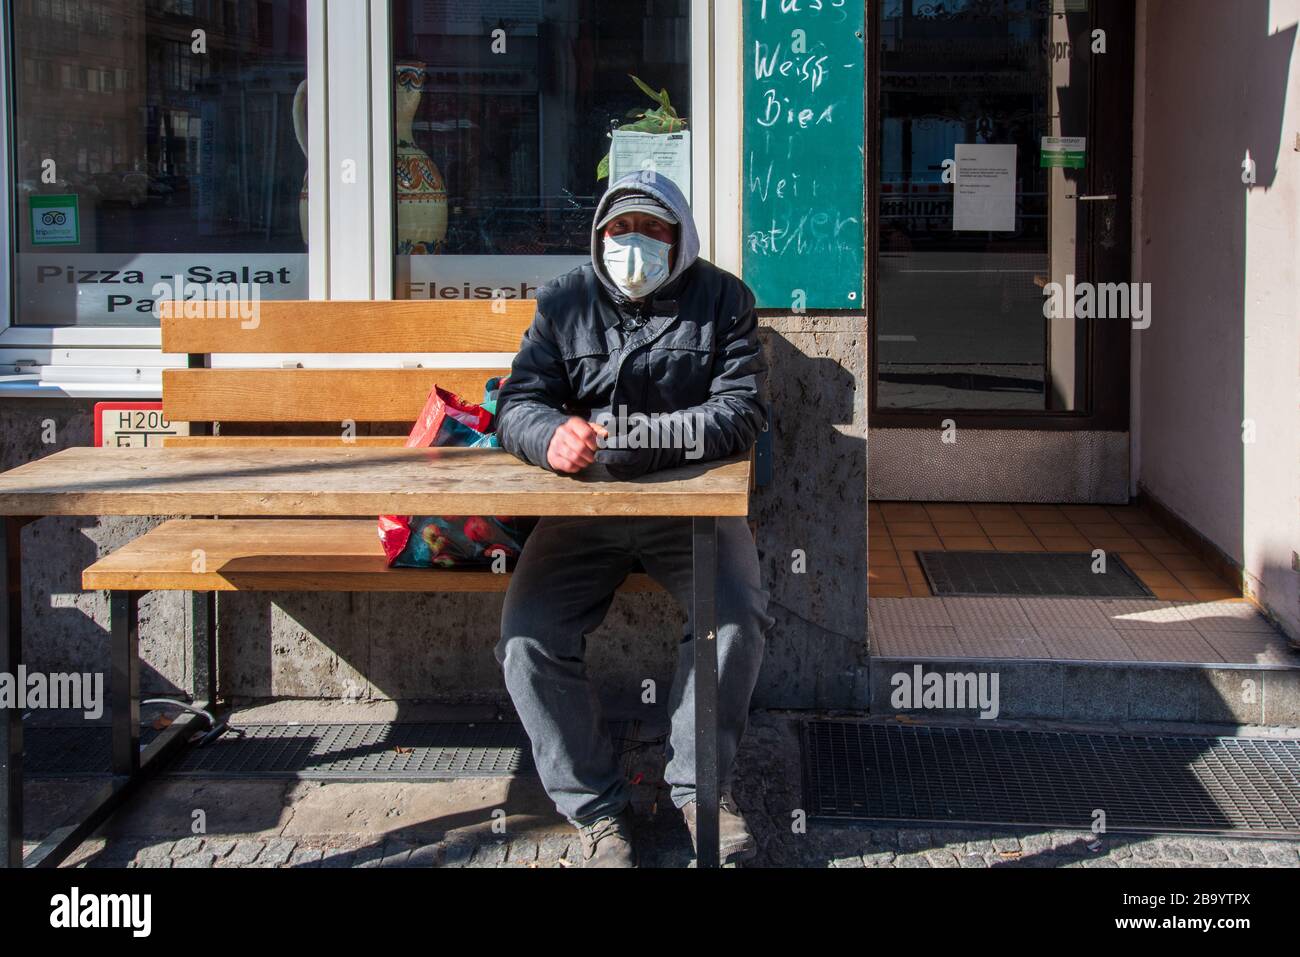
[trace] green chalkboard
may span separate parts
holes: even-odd
[[[859,0],[745,0],[742,60],[744,82],[742,163],[743,187],[743,277],[755,292],[760,308],[863,309],[862,280],[864,256],[864,3]]]

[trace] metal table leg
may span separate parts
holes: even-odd
[[[23,747],[22,709],[15,707],[0,708],[0,867],[21,868],[23,858],[22,783],[23,779],[22,762]],[[7,515],[3,521],[3,532],[0,536],[0,626],[5,630],[0,644],[0,674],[10,676],[16,687],[22,656],[20,530],[28,520]]]
[[[717,520],[713,517],[694,517],[692,525],[693,568],[694,678],[694,701],[696,744],[696,817],[697,867],[717,868],[720,864],[719,833],[719,810],[720,794],[717,721],[718,672],[715,595],[717,560],[716,540]]]
[[[115,591],[110,592],[110,620],[112,668],[111,701],[112,727],[112,774],[116,777],[131,778],[139,769],[140,760],[139,743],[140,717],[138,608],[141,593],[136,591]]]

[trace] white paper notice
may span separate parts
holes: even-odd
[[[1016,199],[1015,195],[1017,145],[960,144],[955,147],[956,168],[953,222],[953,231],[1015,231]]]
[[[667,134],[656,134],[617,130],[613,132],[610,154],[610,183],[624,175],[644,169],[652,169],[672,180],[680,189],[689,202],[691,195],[690,158],[691,160],[690,131]]]

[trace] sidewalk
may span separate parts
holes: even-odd
[[[160,778],[150,783],[131,805],[65,863],[67,867],[573,867],[578,858],[576,835],[557,814],[532,776],[428,782],[319,782],[273,779]],[[1300,867],[1300,842],[1209,837],[1109,835],[1097,840],[1089,832],[1031,829],[975,830],[809,826],[807,833],[796,833],[792,824],[801,799],[797,717],[786,713],[755,713],[739,757],[735,793],[761,845],[755,867]],[[686,826],[657,783],[661,761],[658,744],[644,744],[629,755],[634,781],[635,825],[645,867],[694,867]],[[30,782],[26,790],[33,831],[54,826],[75,792],[87,784],[48,779]],[[207,833],[193,834],[194,820],[202,819]]]

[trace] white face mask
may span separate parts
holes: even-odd
[[[615,236],[606,236],[603,241],[602,261],[611,279],[629,298],[640,299],[650,294],[667,280],[669,273],[669,253],[673,246],[634,232]]]

